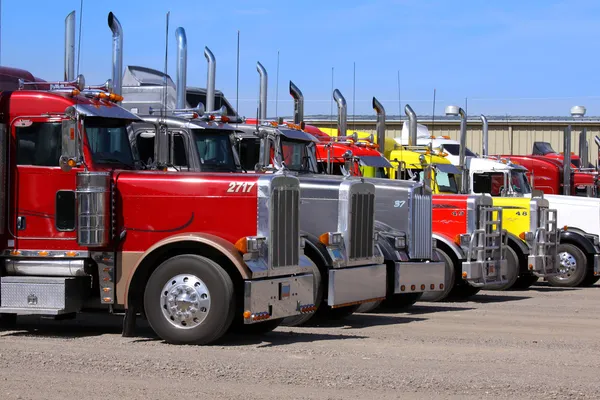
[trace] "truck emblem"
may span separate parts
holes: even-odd
[[[395,208],[399,208],[403,207],[406,202],[407,201],[403,201],[397,200],[394,202],[394,206]]]
[[[15,126],[20,127],[27,127],[31,126],[33,122],[30,120],[26,120],[22,119],[24,120],[17,120],[19,121],[15,122]]]

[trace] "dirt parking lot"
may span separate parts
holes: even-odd
[[[599,368],[600,364],[600,286],[582,289],[560,289],[541,285],[524,292],[482,292],[469,302],[432,304],[419,302],[410,312],[353,315],[343,322],[314,328],[279,328],[273,333],[253,340],[230,335],[224,345],[205,347],[167,345],[156,339],[142,322],[139,338],[120,337],[120,318],[91,315],[68,321],[40,321],[34,318],[21,318],[17,330],[0,332],[0,399],[198,399],[401,399],[513,399],[600,398]]]

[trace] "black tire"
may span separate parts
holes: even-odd
[[[457,275],[455,262],[460,263],[460,261],[456,260],[445,252],[439,248],[436,248],[437,251],[441,258],[444,262],[446,267],[446,271],[444,285],[444,290],[436,292],[426,292],[421,296],[420,301],[432,302],[436,302],[445,300],[448,296],[456,284]]]
[[[481,291],[481,287],[475,287],[465,282],[465,284],[457,285],[448,297],[454,300],[465,300],[475,295]]]
[[[237,325],[230,330],[233,332],[244,335],[260,335],[268,333],[272,331],[278,327],[282,323],[283,319],[280,318],[252,324],[247,324]]]
[[[381,305],[383,301],[382,300],[378,300],[378,301],[369,302],[361,304],[355,312],[356,313],[367,313],[371,312],[375,310]]]
[[[409,293],[395,294],[391,296],[391,298],[384,300],[381,305],[381,309],[390,312],[401,312],[405,310],[413,305],[422,298],[424,292],[420,292],[416,293]]]
[[[600,276],[594,276],[594,274],[593,269],[588,269],[585,280],[580,284],[580,287],[589,287],[594,285],[599,279],[600,281]]]
[[[163,262],[151,275],[146,285],[144,296],[144,308],[149,324],[159,337],[170,343],[177,344],[211,344],[223,336],[230,326],[234,318],[236,302],[233,283],[230,276],[215,262],[202,256],[190,254],[185,254],[172,257]],[[202,321],[196,326],[183,329],[174,325],[163,313],[161,306],[161,298],[164,286],[177,276],[188,275],[198,278],[204,283],[208,291],[210,303],[207,313]]]
[[[314,316],[314,322],[338,321],[347,317],[351,315],[356,312],[360,305],[356,305],[333,308],[329,306],[323,301],[321,305],[317,310]]]
[[[528,272],[529,273],[524,273],[520,275],[519,276],[514,284],[511,289],[516,290],[526,290],[539,280],[539,277]]]
[[[587,260],[585,254],[577,246],[567,243],[558,245],[558,255],[561,265],[558,270],[565,271],[560,275],[553,276],[547,278],[550,285],[556,287],[576,287],[583,283],[586,276],[587,266]]]
[[[505,256],[507,263],[507,267],[506,271],[503,271],[503,276],[507,277],[507,283],[500,285],[491,285],[484,287],[484,290],[490,290],[503,291],[511,289],[517,281],[519,274],[519,259],[517,254],[512,248],[507,246],[506,249]]]
[[[0,314],[0,330],[11,330],[15,328],[16,326],[17,318],[17,314],[13,314],[3,313],[5,314]]]

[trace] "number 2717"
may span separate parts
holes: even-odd
[[[230,182],[227,191],[229,193],[235,193],[237,192],[248,193],[251,191],[255,184],[254,182]]]

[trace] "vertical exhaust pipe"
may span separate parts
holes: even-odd
[[[185,109],[186,107],[187,61],[187,41],[185,29],[181,27],[178,27],[175,32],[177,44],[176,86],[176,109]]]
[[[302,124],[304,117],[304,98],[302,93],[298,87],[291,81],[289,83],[289,91],[294,100],[294,124]]]
[[[263,65],[259,62],[257,62],[257,70],[259,74],[260,78],[259,104],[259,120],[267,120],[267,97],[268,79],[268,75],[266,70]]]
[[[468,170],[466,164],[466,144],[467,122],[467,116],[464,110],[460,106],[446,106],[445,114],[449,116],[460,116],[460,137],[459,160],[459,167],[461,171],[461,193],[465,194],[469,192],[468,184],[469,184]]]
[[[207,69],[207,76],[206,99],[206,111],[209,112],[215,110],[215,94],[216,72],[216,60],[211,50],[207,47],[205,47],[204,54],[208,64]]]
[[[65,38],[64,61],[64,81],[71,81],[75,80],[75,18],[77,12],[73,11],[68,14],[65,20]]]
[[[482,123],[482,155],[484,156],[488,156],[488,125],[488,121],[486,117],[487,116],[482,115],[480,116]]]
[[[111,11],[108,16],[108,24],[112,32],[112,74],[113,92],[119,95],[123,94],[122,93],[123,57],[123,31],[120,23],[114,14]]]
[[[581,168],[587,168],[589,163],[589,147],[587,139],[587,128],[584,127],[579,135],[579,152],[580,162]]]
[[[415,113],[409,104],[405,104],[405,114],[408,118],[409,122],[409,146],[417,146],[417,118]]]
[[[344,97],[338,89],[335,89],[333,93],[333,98],[337,105],[338,109],[338,126],[339,136],[347,136],[347,105],[346,101]]]
[[[564,136],[563,151],[564,149],[563,158],[563,173],[564,177],[563,182],[563,195],[571,195],[571,137],[572,129],[571,124],[565,128],[564,132]]]
[[[385,131],[386,117],[385,110],[381,103],[374,97],[373,97],[372,101],[372,105],[377,114],[376,131],[377,141],[379,148],[379,152],[385,155]]]

